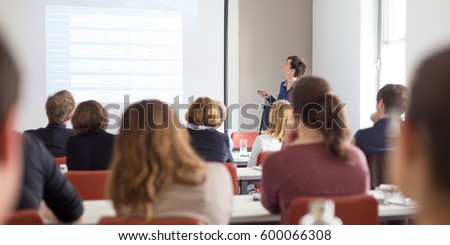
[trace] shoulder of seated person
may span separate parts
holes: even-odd
[[[214,175],[215,177],[224,176],[228,176],[228,170],[226,166],[222,163],[218,162],[207,162],[207,174],[210,175]]]
[[[220,170],[225,168],[225,167],[224,163],[218,162],[206,162],[206,164],[209,172],[210,171],[215,171],[219,170],[220,172]]]

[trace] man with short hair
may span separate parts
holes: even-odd
[[[371,120],[375,123],[372,127],[364,129],[358,130],[353,139],[353,143],[363,151],[366,156],[371,178],[371,188],[373,189],[379,186],[379,185],[389,183],[389,180],[386,175],[386,152],[393,150],[388,141],[389,141],[391,136],[388,131],[389,125],[391,120],[399,120],[399,118],[407,109],[409,95],[409,91],[405,86],[398,84],[388,84],[379,90],[377,96],[377,111],[371,116]]]
[[[371,116],[371,120],[375,123],[372,127],[364,129],[358,130],[354,137],[353,143],[357,146],[364,152],[366,156],[379,153],[383,153],[391,149],[387,146],[388,136],[387,128],[389,120],[394,117],[400,117],[406,110],[408,102],[409,90],[404,85],[396,84],[387,84],[377,92],[377,111]]]
[[[62,90],[52,96],[48,97],[46,104],[46,112],[49,122],[46,128],[41,128],[34,130],[28,130],[24,132],[27,134],[31,134],[43,142],[45,146],[54,157],[59,157],[66,156],[66,145],[68,138],[74,135],[72,129],[66,128],[66,123],[70,120],[75,107],[75,102],[73,97],[69,91]]]
[[[16,121],[16,106],[18,98],[19,76],[18,70],[13,60],[4,43],[0,39],[0,225],[4,222],[7,217],[8,212],[10,212],[16,200],[22,172],[21,145],[20,135],[13,131]]]

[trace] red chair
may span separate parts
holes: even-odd
[[[66,164],[67,162],[67,160],[65,156],[63,157],[55,157],[54,159],[57,165]]]
[[[239,149],[240,147],[240,139],[247,139],[247,148],[252,148],[254,141],[259,134],[259,132],[234,132],[231,134],[231,138],[233,141],[233,149]]]
[[[238,195],[239,193],[238,185],[237,174],[236,166],[234,163],[230,162],[227,162],[223,164],[225,165],[225,166],[228,170],[230,174],[232,181],[234,193],[234,195]]]
[[[341,219],[344,225],[376,225],[379,223],[378,218],[378,203],[374,197],[364,194],[358,195],[339,196],[331,197],[297,197],[292,202],[289,210],[288,225],[298,225],[300,218],[307,214],[309,202],[314,199],[323,198],[332,199],[335,204],[335,215]]]
[[[369,155],[367,157],[367,161],[370,175],[371,185],[371,189],[374,189],[382,184],[390,184],[387,177],[386,153],[377,153],[379,154],[375,154]]]
[[[83,200],[96,200],[107,199],[106,191],[108,178],[110,173],[110,170],[105,170],[101,171],[67,171],[66,176],[71,183],[78,192]]]
[[[8,225],[43,225],[43,222],[38,213],[36,210],[21,210],[13,213],[12,214],[9,219],[5,224]]]
[[[270,152],[262,152],[258,154],[257,161],[257,166],[263,165],[263,163],[267,156],[273,153],[273,151],[268,151]]]
[[[272,154],[274,152],[268,151],[270,152],[262,152],[258,154],[257,161],[257,166],[262,166],[264,161],[268,155]],[[262,187],[262,185],[260,184],[255,184],[255,188],[259,191],[258,192],[262,193],[263,192]]]
[[[206,224],[202,221],[194,218],[156,218],[146,221],[142,218],[128,218],[117,216],[105,216],[107,217],[102,217],[98,223],[100,225],[202,225]]]

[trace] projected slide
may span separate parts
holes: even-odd
[[[115,103],[122,102],[125,95],[129,95],[135,101],[146,98],[154,98],[170,102],[177,96],[183,97],[183,12],[174,10],[151,10],[56,6],[46,6],[45,10],[46,22],[46,63],[47,95],[63,89],[68,89],[73,93],[77,101],[94,99],[104,103]]]

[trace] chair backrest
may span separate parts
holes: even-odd
[[[248,148],[252,148],[254,141],[259,134],[259,132],[233,132],[231,135],[231,137],[233,141],[233,148],[235,149],[239,149],[240,147],[240,139],[247,139],[247,146]]]
[[[257,166],[262,166],[264,161],[268,155],[269,155],[274,152],[273,151],[270,151],[266,152],[262,152],[258,154],[257,161]],[[255,189],[259,190],[257,191],[261,193],[263,192],[262,185],[263,184],[255,184]]]
[[[387,181],[386,175],[387,171],[386,166],[386,154],[384,153],[380,153],[378,154],[374,154],[367,156],[368,166],[370,174],[371,184],[371,189],[375,189],[377,187],[381,184],[389,184]]]
[[[378,203],[374,197],[364,194],[359,195],[338,196],[332,197],[298,197],[293,200],[290,207],[289,212],[288,225],[297,225],[301,217],[308,213],[308,206],[310,201],[314,199],[321,198],[332,199],[335,204],[335,215],[341,219],[344,225],[378,225]]]
[[[230,162],[227,162],[223,164],[225,165],[225,166],[228,170],[230,174],[232,181],[234,193],[234,195],[238,195],[239,193],[238,185],[237,174],[236,166],[234,163]]]
[[[270,151],[266,152],[262,152],[258,154],[257,160],[257,164],[258,166],[262,165],[267,156],[273,153],[273,151]]]
[[[16,211],[12,213],[8,220],[5,224],[8,225],[43,225],[43,222],[38,213],[36,210],[19,210],[21,211]]]
[[[202,221],[194,218],[156,218],[146,221],[142,218],[128,218],[117,216],[105,216],[100,219],[98,223],[100,225],[202,225],[206,224]]]
[[[67,160],[65,156],[63,157],[55,157],[54,159],[57,165],[66,164],[67,162]]]
[[[106,191],[108,178],[110,173],[110,170],[104,170],[100,171],[68,171],[66,174],[67,178],[78,192],[83,200],[96,200],[107,199]]]

